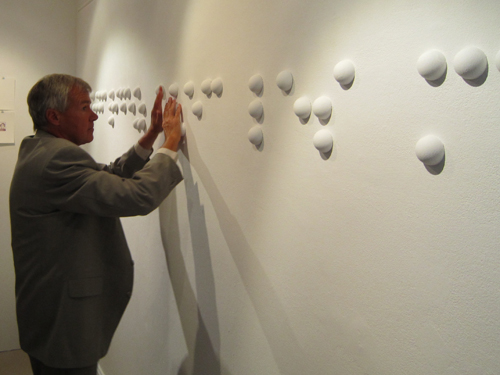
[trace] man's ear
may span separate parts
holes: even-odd
[[[56,109],[49,108],[46,112],[46,118],[48,123],[52,125],[58,126],[60,122],[60,113]]]

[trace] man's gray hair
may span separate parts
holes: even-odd
[[[52,74],[44,77],[37,82],[31,89],[28,95],[27,100],[30,114],[33,120],[35,130],[40,129],[44,129],[48,124],[46,113],[48,109],[55,109],[63,113],[68,107],[68,102],[69,92],[75,87],[86,91],[90,93],[92,90],[90,85],[82,79],[70,75],[62,74]]]

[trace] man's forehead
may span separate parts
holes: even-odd
[[[84,103],[91,102],[89,95],[89,93],[84,89],[77,87],[73,87],[70,91],[69,96],[70,100],[79,103]]]

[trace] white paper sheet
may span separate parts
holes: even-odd
[[[14,144],[15,140],[14,136],[15,124],[15,113],[12,111],[0,111],[0,144]]]

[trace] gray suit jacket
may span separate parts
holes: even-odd
[[[119,218],[123,216],[144,215],[155,209],[183,178],[174,160],[165,154],[157,154],[147,162],[141,159],[132,148],[109,166],[96,163],[90,155],[75,144],[38,130],[37,135],[25,138],[22,143],[10,190],[10,208],[13,252],[16,275],[16,296],[18,325],[22,349],[48,366],[65,368],[90,366],[106,354],[113,335],[131,295],[133,280],[133,264]]]

